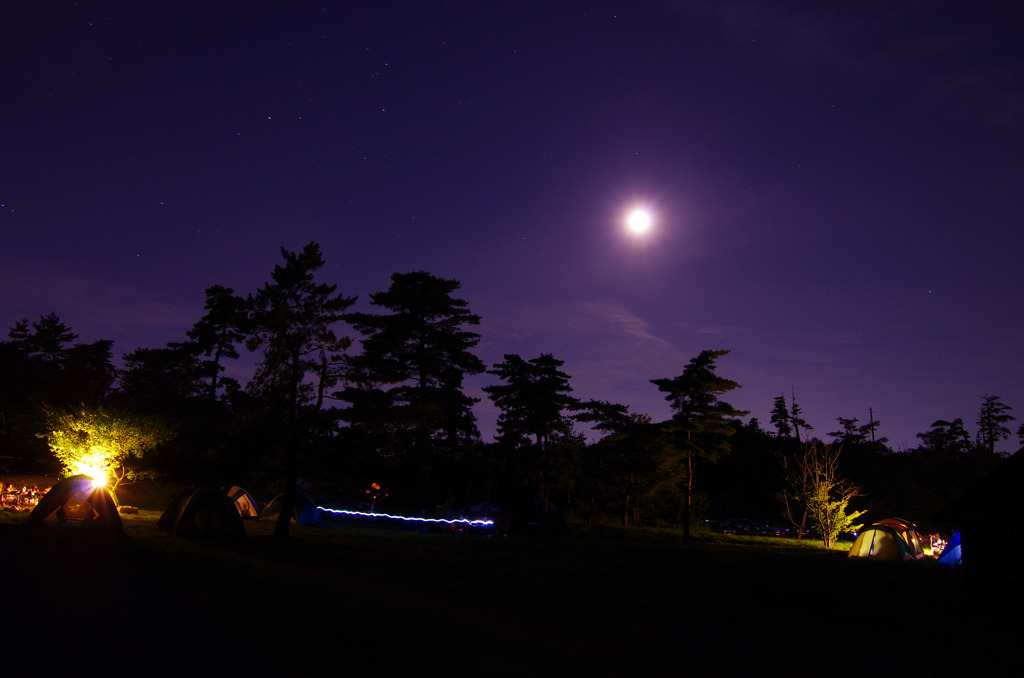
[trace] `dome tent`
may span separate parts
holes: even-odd
[[[880,525],[892,528],[907,544],[909,552],[913,559],[917,560],[925,557],[924,547],[919,533],[915,524],[900,518],[887,518],[874,523],[874,525]]]
[[[1004,599],[1009,595],[1024,596],[1024,546],[1017,537],[1024,529],[1024,522],[1020,510],[1020,489],[1024,481],[1024,446],[1005,459],[992,471],[948,503],[932,516],[935,521],[953,524],[959,533],[964,581],[972,595],[990,599]]]
[[[199,487],[178,496],[165,510],[158,522],[158,528],[174,535],[186,537],[244,537],[246,533],[240,516],[234,504],[225,493],[214,487]]]
[[[294,505],[291,518],[300,526],[309,526],[316,525],[319,521],[319,510],[316,504],[306,495],[300,492],[296,492]],[[281,513],[283,506],[284,494],[279,494],[271,500],[261,512],[258,518],[262,519],[276,517]]]
[[[257,503],[250,493],[240,486],[234,485],[234,486],[222,488],[222,490],[233,503],[240,516],[244,519],[254,519],[259,517],[259,508]]]
[[[104,486],[94,484],[93,479],[83,475],[79,475],[59,480],[39,501],[29,516],[28,524],[39,526],[81,527],[87,530],[99,531],[111,534],[123,534],[123,525],[116,506],[108,490]]]
[[[962,563],[961,546],[961,541],[960,532],[956,532],[946,545],[937,561],[941,565],[952,567],[960,567]]]
[[[877,525],[873,525],[864,529],[857,537],[849,552],[848,557],[858,557],[889,561],[899,561],[912,560],[909,554],[909,548],[896,531],[889,527]]]

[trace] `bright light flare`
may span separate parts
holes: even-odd
[[[76,462],[72,466],[73,475],[83,475],[92,479],[92,484],[94,488],[105,487],[108,483],[108,476],[106,467],[103,464],[103,458],[100,453],[88,455],[84,458]]]
[[[641,208],[636,208],[631,211],[627,218],[626,225],[631,232],[638,235],[644,233],[649,230],[652,225],[653,221],[651,213],[645,209]]]

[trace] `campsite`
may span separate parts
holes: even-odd
[[[28,530],[23,515],[5,512],[0,529],[5,605],[13,622],[5,626],[5,667],[66,668],[101,665],[109,675],[214,675],[227,671],[250,676],[335,674],[455,676],[616,675],[661,671],[692,675],[776,674],[803,675],[916,675],[933,670],[997,675],[1007,667],[1021,627],[1011,600],[976,600],[965,592],[960,571],[926,562],[892,563],[847,557],[846,549],[825,550],[812,541],[696,532],[693,542],[683,545],[677,531],[576,528],[562,536],[497,538],[429,529],[400,529],[351,521],[321,521],[317,526],[294,526],[288,541],[273,537],[273,520],[244,520],[245,539],[191,539],[159,529],[160,506],[141,501],[139,513],[122,515],[124,538],[92,540],[55,530]]]

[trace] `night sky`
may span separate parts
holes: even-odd
[[[203,312],[204,290],[215,283],[254,293],[287,250],[318,240],[327,259],[321,277],[369,311],[368,294],[387,289],[392,273],[420,270],[462,282],[460,295],[483,320],[478,355],[490,365],[507,353],[562,358],[578,398],[614,400],[662,421],[671,413],[650,379],[676,376],[702,349],[730,349],[718,373],[743,385],[727,399],[768,425],[773,396],[793,393],[818,436],[837,429],[836,417],[877,418],[894,449],[912,448],[934,420],[962,417],[972,434],[983,394],[999,395],[1024,422],[1024,4],[1013,2],[761,2],[734,0],[642,2],[408,1],[311,4],[295,2],[5,2],[0,15],[0,324],[55,312],[87,341],[113,339],[116,355],[179,340]],[[624,229],[625,214],[638,203],[652,211],[655,225],[639,238]],[[477,409],[485,440],[493,435],[495,410],[485,397]],[[484,375],[469,382],[472,394],[496,378]],[[998,449],[1017,449],[1016,435]]]

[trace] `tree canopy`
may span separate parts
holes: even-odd
[[[107,407],[94,406],[71,411],[49,410],[47,414],[47,433],[43,436],[68,475],[84,474],[109,487],[116,502],[116,490],[123,481],[131,476],[128,461],[133,458],[138,459],[171,436],[166,422],[160,418],[141,416],[131,412]]]
[[[340,377],[333,367],[340,362],[342,353],[350,344],[349,338],[335,334],[335,325],[343,320],[345,310],[356,300],[336,293],[336,285],[315,282],[315,274],[324,264],[319,245],[310,241],[299,254],[281,248],[284,264],[276,265],[271,274],[271,281],[263,285],[254,296],[249,296],[246,345],[249,350],[259,352],[261,358],[253,384],[266,396],[269,403],[284,408],[286,412],[285,449],[285,493],[274,534],[280,537],[288,537],[292,509],[295,505],[298,453],[303,440],[299,409],[304,407],[314,413],[320,410],[326,389],[335,385]],[[309,386],[304,380],[308,374],[314,377],[315,383]]]
[[[466,301],[456,296],[461,283],[420,271],[392,274],[389,289],[371,295],[371,303],[383,312],[353,312],[344,318],[363,335],[362,352],[349,358],[349,386],[337,395],[352,405],[342,416],[365,434],[364,441],[389,458],[404,464],[419,495],[435,482],[437,465],[447,466],[479,441],[479,432],[472,408],[476,401],[465,393],[464,378],[483,372],[484,364],[473,352],[481,336],[470,329],[480,323],[480,317],[470,311]]]
[[[283,248],[268,282],[244,296],[218,284],[207,289],[204,307],[184,337],[161,348],[137,348],[122,355],[123,368],[114,369],[110,339],[86,343],[54,313],[17,321],[0,345],[0,442],[10,456],[61,462],[68,474],[93,466],[117,483],[130,476],[140,459],[181,481],[210,483],[254,479],[294,498],[300,460],[304,475],[326,478],[353,497],[362,497],[367,487],[387,487],[375,501],[421,509],[457,494],[519,503],[559,501],[587,520],[611,510],[628,526],[654,514],[681,522],[687,536],[691,519],[706,514],[773,516],[792,514],[797,525],[810,505],[785,492],[787,469],[776,460],[827,446],[815,437],[795,398],[778,395],[771,404],[772,435],[727,401],[739,384],[717,373],[726,350],[703,350],[675,377],[650,380],[670,405],[672,417],[659,423],[623,404],[576,398],[563,362],[547,352],[529,360],[511,352],[489,367],[477,356],[480,318],[460,296],[460,282],[419,271],[392,274],[388,288],[369,297],[370,309],[352,313],[354,300],[321,279],[325,261],[318,245],[312,241],[296,253]],[[890,450],[871,407],[867,425],[853,417],[836,417],[839,426],[829,434],[842,449],[842,477],[864,490],[864,496],[820,495],[813,506],[838,511],[904,515],[920,520],[1001,458],[995,448],[1012,434],[1013,411],[998,396],[985,395],[976,417],[977,433],[968,432],[963,418],[936,419],[915,449]],[[498,410],[494,442],[481,441],[469,378],[483,372],[494,379],[479,386]],[[241,343],[256,355],[255,369],[238,358]],[[237,379],[244,367],[252,370],[243,388]],[[589,424],[587,435],[574,430],[577,423]],[[360,342],[353,355],[349,329]],[[287,519],[276,532],[287,535]]]
[[[696,458],[713,461],[731,449],[728,440],[736,430],[739,418],[749,413],[737,409],[722,399],[725,394],[740,387],[738,383],[718,375],[716,361],[730,352],[727,350],[704,350],[689,362],[682,373],[676,377],[650,380],[665,396],[673,412],[673,418],[663,426],[666,439],[661,466],[667,471],[673,470],[682,476],[683,500],[681,506],[684,525],[684,538],[688,539],[693,496],[693,480]]]

